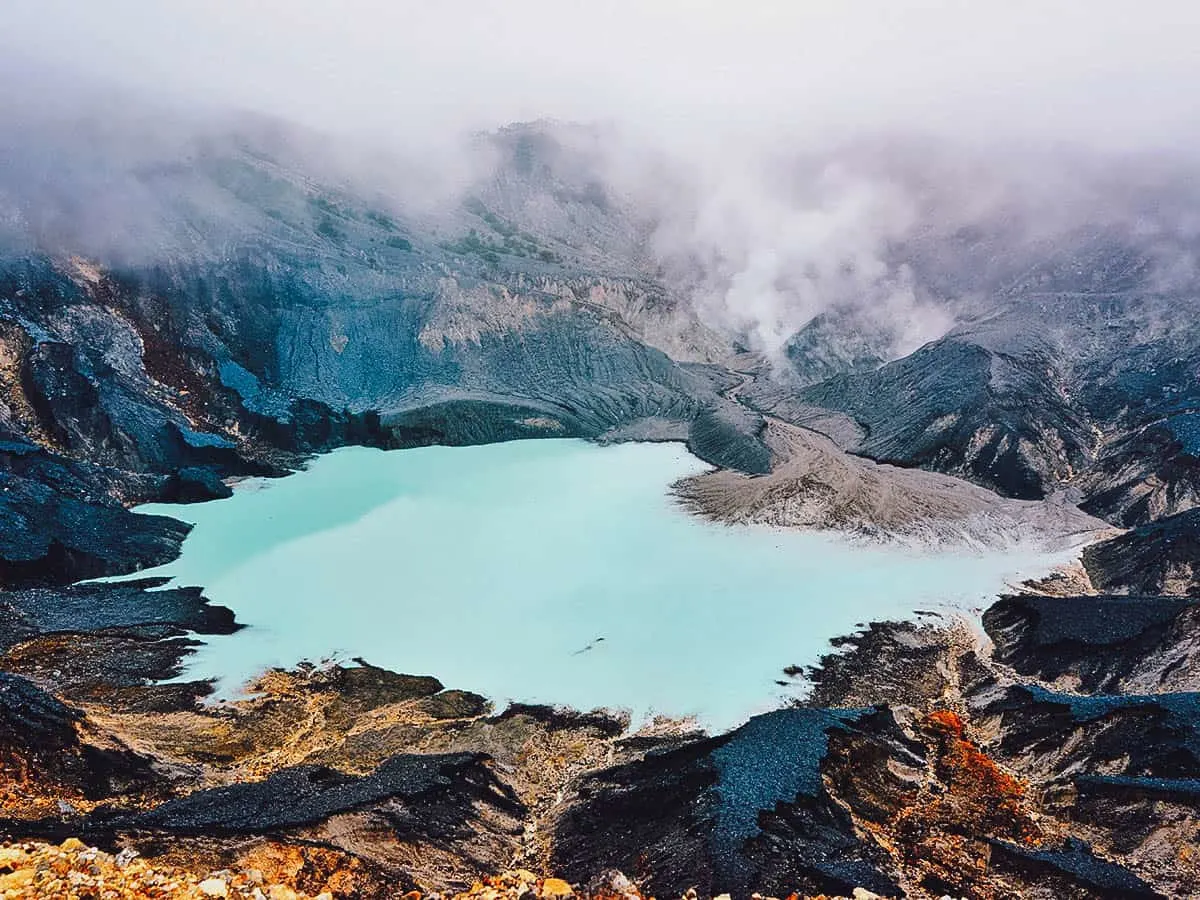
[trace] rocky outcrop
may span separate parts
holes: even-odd
[[[1036,890],[1048,896],[1089,897],[1095,896],[1125,900],[1159,900],[1165,896],[1145,881],[1121,866],[1113,864],[1097,856],[1086,843],[1069,839],[1061,850],[1042,850],[1000,841],[990,842],[991,862],[999,869],[1007,869],[1019,875],[1023,881],[1036,885]]]
[[[1084,550],[1082,559],[1093,584],[1101,591],[1137,594],[1170,594],[1200,597],[1200,509],[1194,509],[1138,527],[1118,537],[1090,545]]]
[[[161,578],[110,584],[88,584],[51,588],[36,588],[0,593],[0,668],[33,680],[73,703],[100,702],[111,708],[143,712],[164,711],[189,707],[212,690],[208,682],[158,682],[179,677],[184,659],[199,642],[188,633],[227,634],[239,628],[229,610],[209,604],[198,588],[164,588]]]
[[[1126,434],[1119,434],[1102,448],[1094,465],[1081,479],[1081,487],[1089,495],[1085,505],[1091,513],[1125,527],[1143,525],[1160,518],[1172,516],[1200,505],[1200,449],[1190,436],[1186,442],[1180,435],[1189,435],[1196,413],[1186,413],[1169,417]]]
[[[841,375],[801,392],[801,397],[812,404],[848,413],[866,429],[866,435],[853,449],[882,462],[928,468],[968,478],[1010,497],[1039,500],[1084,463],[1091,451],[1092,440],[1087,421],[1060,398],[1052,348],[1033,342],[1019,348],[996,350],[967,330],[924,347],[910,356],[865,375]]]
[[[336,815],[378,807],[375,815],[400,830],[414,830],[423,837],[454,838],[476,812],[473,804],[484,799],[516,818],[522,811],[519,802],[505,792],[482,765],[482,757],[470,754],[393,756],[366,777],[349,776],[325,767],[312,766],[283,769],[258,782],[199,791],[131,817],[119,817],[107,823],[111,827],[189,835],[224,835],[278,833],[321,823]]]
[[[634,763],[591,776],[577,787],[579,799],[563,812],[556,826],[552,865],[570,878],[580,879],[609,867],[637,873],[649,890],[664,894],[679,893],[694,885],[706,897],[728,892],[800,890],[807,892],[849,893],[856,885],[887,894],[896,887],[880,868],[884,855],[876,845],[857,836],[850,816],[826,793],[821,771],[829,749],[829,730],[857,730],[871,712],[845,713],[795,709],[759,716],[729,735],[646,756]],[[883,720],[871,721],[881,740],[897,739]]]
[[[1158,692],[1200,683],[1200,656],[1193,635],[1200,608],[1186,598],[1149,596],[1091,596],[1063,597],[1021,595],[1004,597],[985,612],[982,623],[995,643],[994,658],[1021,674],[1070,689],[1089,692],[1101,691]]]
[[[1148,285],[1134,286],[1122,275],[1107,289],[1095,284],[1089,290],[1028,292],[1017,284],[989,301],[986,313],[914,353],[871,372],[838,375],[800,391],[793,399],[764,396],[777,415],[811,418],[813,406],[849,415],[861,429],[860,435],[841,429],[844,446],[878,460],[960,475],[1014,498],[1037,499],[1069,483],[1081,490],[1086,511],[1127,527],[1188,509],[1196,503],[1197,471],[1189,410],[1195,405],[1194,347],[1200,339],[1195,323],[1186,313],[1192,298],[1163,297]]]
[[[14,644],[13,631],[23,632],[27,635],[70,632],[83,632],[152,625],[166,625],[203,634],[230,634],[237,629],[232,612],[226,608],[209,604],[198,587],[165,588],[166,579],[147,579],[113,583],[85,584],[54,588],[36,588],[0,593],[0,605],[8,627],[0,640],[0,650],[7,650]]]
[[[1146,895],[1155,884],[1155,895],[1184,896],[1193,893],[1200,870],[1184,849],[1184,835],[1196,825],[1198,811],[1196,785],[1200,767],[1198,696],[1195,692],[1121,693],[1071,693],[1049,690],[1035,683],[1005,685],[1004,676],[976,681],[967,695],[978,728],[995,736],[991,746],[998,759],[1020,769],[1041,785],[1045,812],[1066,824],[1080,839],[1107,848],[1108,853],[1125,859],[1138,871],[1142,885],[1127,885],[1127,874],[1108,881],[1106,895]]]
[[[1103,850],[1069,834],[1068,827],[1040,811],[1040,797],[1030,784],[971,738],[964,718],[943,707],[900,721],[889,711],[870,708],[832,712],[818,709],[790,710],[758,717],[729,736],[648,755],[640,761],[583,778],[559,820],[553,861],[576,873],[618,863],[633,867],[646,887],[666,893],[682,882],[695,885],[702,896],[729,890],[736,896],[790,882],[802,896],[871,891],[886,896],[1161,897],[1165,894],[1140,872],[1107,858]]]
[[[136,515],[113,503],[90,503],[67,496],[42,483],[0,472],[0,587],[15,588],[37,585],[65,584],[79,579],[125,574],[175,559],[190,527],[169,517]]]
[[[161,790],[162,780],[146,760],[116,742],[99,737],[88,727],[83,712],[67,706],[26,679],[0,671],[0,773],[4,774],[0,790],[0,817],[15,815],[29,819],[50,810],[73,811],[75,802],[83,805],[111,797],[131,796]],[[21,825],[0,826],[0,832],[11,833]]]
[[[771,452],[762,439],[766,424],[760,416],[732,403],[713,404],[701,412],[692,424],[687,441],[688,447],[695,455],[722,468],[729,468],[751,475],[764,475],[771,469]]]

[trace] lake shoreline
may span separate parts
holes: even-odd
[[[838,535],[759,525],[730,530],[677,511],[670,485],[711,471],[678,444],[621,444],[607,447],[564,439],[390,452],[348,447],[313,460],[296,478],[242,486],[233,497],[185,510],[195,526],[178,561],[142,575],[174,578],[176,584],[202,584],[212,602],[234,609],[245,628],[234,640],[210,639],[194,653],[181,679],[217,679],[217,695],[229,698],[264,670],[308,660],[364,658],[390,669],[425,672],[505,702],[626,710],[637,723],[657,715],[685,719],[697,715],[709,731],[724,731],[751,715],[795,700],[803,686],[779,679],[784,667],[814,663],[828,643],[868,619],[902,618],[927,605],[977,605],[1015,581],[1043,573],[1066,559],[1021,548],[1015,554],[989,554],[970,544],[944,546],[936,553],[910,545],[862,545]],[[462,660],[486,659],[486,652],[449,653],[438,649],[483,647],[491,642],[539,649],[478,670]],[[716,681],[700,660],[733,653],[736,660],[750,649],[776,664],[735,661]],[[850,597],[829,623],[815,624],[831,613],[811,604],[820,596]],[[408,635],[401,654],[386,636],[398,626]],[[619,680],[605,673],[603,665],[619,667]],[[913,600],[902,597],[903,584],[912,583]],[[343,597],[330,618],[330,598]]]

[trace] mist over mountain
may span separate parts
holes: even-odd
[[[994,291],[1052,248],[1099,240],[1131,242],[1156,260],[1148,281],[1165,290],[1192,277],[1196,226],[1191,200],[1199,108],[1181,85],[1197,72],[1178,3],[1158,2],[1134,12],[1124,3],[1017,4],[1000,11],[954,4],[777,7],[761,3],[736,11],[713,4],[622,4],[610,11],[548,3],[443,5],[421,10],[361,0],[334,11],[319,4],[240,3],[178,4],[169,11],[131,0],[100,10],[63,2],[59,10],[17,0],[4,12],[9,129],[5,171],[27,194],[10,198],[8,218],[41,211],[21,227],[47,235],[68,221],[80,248],[147,254],[184,203],[238,239],[262,225],[218,188],[149,180],[154,169],[237,150],[267,157],[303,178],[353,191],[413,219],[413,227],[455,229],[446,212],[484,192],[533,231],[578,242],[590,266],[652,272],[711,325],[732,332],[778,365],[793,334],[825,312],[873,332],[864,351],[888,360],[946,332],[975,297]],[[485,137],[522,120],[540,123],[523,139]],[[48,205],[30,198],[39,185],[51,194]]]
[[[1121,287],[1166,294],[1190,287],[1196,272],[1195,164],[1186,153],[1148,150],[1118,153],[1041,145],[1015,152],[911,132],[873,135],[834,145],[735,143],[720,153],[710,146],[683,148],[613,124],[590,125],[544,120],[448,138],[435,154],[323,133],[264,115],[198,109],[186,114],[127,88],[84,86],[69,77],[10,65],[18,89],[6,98],[4,116],[12,125],[3,142],[3,236],[12,246],[50,253],[82,253],[110,263],[154,264],[177,254],[213,254],[285,237],[285,211],[311,220],[322,192],[341,193],[386,215],[428,243],[465,248],[484,208],[557,247],[516,255],[482,241],[476,255],[496,270],[521,270],[527,257],[577,270],[650,278],[705,325],[763,355],[786,376],[788,348],[808,326],[854,331],[864,343],[854,351],[881,362],[904,355],[970,317],[1050,258],[1069,269],[1072,257],[1106,245],[1140,257]],[[464,261],[426,247],[447,271]],[[1090,273],[1092,290],[1106,275]],[[286,240],[321,238],[294,232]]]

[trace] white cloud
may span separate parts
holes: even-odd
[[[490,126],[531,118],[606,119],[675,136],[700,132],[810,135],[907,126],[990,139],[1048,138],[1135,147],[1196,135],[1199,105],[1192,87],[1200,73],[1200,18],[1190,0],[1008,0],[988,3],[963,0],[618,0],[602,3],[586,0],[224,0],[6,0],[0,11],[0,44],[29,55],[177,95],[260,109],[323,128],[366,130],[404,139],[424,130]]]

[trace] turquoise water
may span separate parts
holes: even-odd
[[[952,605],[982,606],[1009,581],[1044,571],[1059,560],[1032,554],[936,554],[868,546],[829,535],[708,524],[677,509],[667,491],[672,481],[708,468],[678,444],[635,444],[601,447],[574,440],[536,440],[463,448],[434,447],[394,452],[349,447],[315,459],[307,471],[284,479],[243,481],[232,498],[191,506],[148,505],[139,510],[168,514],[195,523],[179,560],[150,574],[173,575],[177,583],[202,585],[211,601],[231,607],[247,628],[232,636],[205,638],[185,677],[216,677],[226,697],[266,667],[357,656],[399,672],[436,675],[447,686],[475,691],[495,699],[629,709],[636,714],[696,715],[709,727],[725,727],[777,704],[788,692],[775,684],[784,666],[816,662],[832,637],[853,631],[857,623]]]

